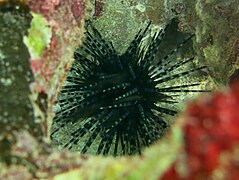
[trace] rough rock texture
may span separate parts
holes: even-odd
[[[0,97],[1,101],[0,112],[0,162],[0,173],[4,166],[8,164],[14,165],[19,164],[30,169],[33,167],[28,162],[27,158],[34,155],[34,157],[40,153],[51,151],[46,143],[48,139],[49,131],[52,121],[52,108],[59,88],[73,59],[72,58],[73,50],[80,44],[83,33],[84,18],[86,11],[86,6],[85,1],[81,0],[77,1],[30,1],[23,1],[12,0],[8,1],[0,1],[0,59],[1,63],[0,70]],[[14,148],[21,146],[17,150],[23,153],[15,154]],[[19,166],[15,166],[16,171]],[[42,41],[39,37],[43,38]]]
[[[225,93],[220,93],[190,106],[191,110],[177,122],[167,136],[161,141],[145,151],[142,157],[107,158],[103,157],[82,156],[77,153],[55,150],[43,141],[48,139],[52,116],[52,108],[58,91],[72,62],[72,54],[74,50],[81,42],[84,22],[82,20],[85,16],[87,3],[83,0],[68,0],[64,1],[52,0],[19,0],[16,6],[0,6],[0,103],[0,179],[15,178],[25,179],[42,178],[74,178],[78,177],[103,179],[108,178],[129,178],[133,179],[146,178],[156,179],[163,176],[167,179],[174,177],[172,179],[194,177],[201,178],[206,176],[218,179],[238,177],[238,122],[232,122],[232,116],[238,121],[238,86]],[[102,0],[89,0],[92,9],[91,18],[96,27],[109,39],[115,39],[114,44],[121,51],[133,37],[144,21],[151,20],[157,25],[174,17],[179,18],[178,31],[196,33],[196,38],[193,51],[199,56],[199,61],[207,64],[214,81],[221,85],[225,85],[239,78],[238,72],[239,62],[239,47],[238,26],[239,2],[235,0],[226,1],[218,0],[147,0],[136,1],[132,0],[116,1]],[[37,14],[40,20],[34,22],[43,22],[44,28],[39,24],[28,31],[30,35],[26,35],[32,15],[24,8],[19,8],[18,3],[28,3],[32,13]],[[27,49],[23,42],[23,36],[30,38],[41,34],[43,38],[48,35],[48,39],[40,44],[40,52],[39,45],[35,46],[30,43]],[[51,33],[42,34],[41,28],[50,30]],[[200,141],[201,133],[205,136],[206,141]],[[205,120],[205,124],[200,124],[200,118]],[[39,52],[38,57],[33,56],[34,52]],[[208,151],[198,152],[202,147]],[[200,108],[200,112],[195,112],[195,107]],[[223,132],[227,139],[220,138]],[[0,0],[0,3],[7,2],[7,0]],[[40,32],[34,31],[40,28]],[[30,65],[28,61],[30,56]]]
[[[48,0],[40,1],[28,0],[27,2],[32,12],[40,14],[48,22],[47,26],[51,29],[51,35],[49,44],[45,44],[45,48],[39,58],[31,57],[30,61],[34,76],[35,82],[31,86],[32,94],[31,98],[34,103],[35,116],[42,122],[42,129],[45,137],[48,138],[53,116],[52,110],[54,102],[55,102],[57,93],[65,78],[67,72],[73,60],[72,56],[75,48],[81,43],[81,39],[83,36],[84,18],[87,8],[84,0],[70,0],[62,1]],[[37,37],[40,29],[41,32],[41,23],[36,27],[32,26],[33,30],[35,28],[29,36]],[[31,47],[32,43],[29,47]]]
[[[40,125],[34,121],[33,110],[29,97],[30,92],[29,83],[33,81],[33,75],[32,75],[28,59],[30,58],[27,48],[23,42],[23,35],[25,35],[30,25],[31,17],[28,7],[20,4],[13,5],[12,3],[4,3],[0,8],[0,78],[0,99],[1,103],[0,108],[0,139],[3,143],[0,144],[0,156],[8,161],[9,161],[8,156],[10,144],[9,143],[14,140],[15,132],[19,130],[27,130],[36,137],[41,137]]]
[[[39,144],[26,132],[19,133],[17,143],[12,148],[12,153],[18,161],[20,165],[11,165],[4,169],[0,175],[1,179],[20,177],[25,179],[40,178],[65,178],[76,179],[80,177],[84,179],[108,179],[106,178],[119,179],[125,178],[134,179],[196,179],[206,178],[213,179],[235,179],[238,175],[238,152],[239,138],[238,134],[239,124],[239,117],[237,112],[239,111],[239,84],[234,84],[232,88],[224,92],[218,92],[211,96],[206,96],[190,104],[186,112],[177,121],[165,138],[145,151],[141,157],[138,156],[118,158],[97,156],[86,156],[71,152],[63,151],[48,152],[42,153],[41,148],[47,148],[43,146],[39,148]]]
[[[161,143],[156,144],[146,151],[142,157],[137,156],[133,157],[126,157],[120,158],[96,156],[88,156],[77,153],[66,151],[56,151],[52,152],[49,148],[42,146],[39,149],[39,144],[26,132],[19,134],[19,141],[12,147],[12,153],[16,158],[18,165],[13,164],[7,167],[3,167],[2,173],[0,173],[0,179],[4,179],[18,177],[23,177],[23,179],[42,178],[52,178],[77,179],[80,177],[83,179],[109,179],[107,178],[118,179],[127,178],[138,179],[142,178],[157,179],[172,163],[175,159],[177,154],[180,150],[182,143],[182,132],[178,125],[172,130],[170,135],[160,142]],[[50,150],[43,153],[42,148]]]
[[[200,61],[204,62],[209,68],[211,74],[215,82],[221,85],[227,85],[232,78],[235,78],[236,71],[238,71],[239,65],[239,45],[238,47],[239,37],[238,33],[239,31],[239,2],[236,0],[225,1],[221,0],[211,0],[213,1],[197,0],[191,1],[187,0],[183,0],[182,3],[187,9],[184,14],[178,15],[182,26],[192,32],[195,32],[196,36],[195,50],[198,56]]]
[[[164,21],[173,17],[177,17],[179,19],[178,30],[184,32],[196,33],[196,40],[194,44],[194,50],[198,57],[200,62],[205,63],[208,67],[213,80],[220,86],[224,86],[234,79],[238,79],[239,77],[238,73],[239,65],[239,34],[238,36],[239,28],[239,1],[235,0],[224,1],[222,0],[213,0],[209,1],[201,0],[167,0],[161,1],[149,0],[147,4],[144,3],[146,10],[140,14],[144,14],[156,23],[155,18],[159,19]],[[153,7],[149,6],[153,3]],[[164,7],[162,11],[162,6]]]

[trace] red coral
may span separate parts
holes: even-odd
[[[216,93],[211,97],[205,97],[198,101],[190,104],[187,109],[187,115],[183,128],[184,134],[186,159],[187,175],[180,179],[196,179],[200,177],[206,178],[207,177],[212,177],[213,171],[220,167],[222,163],[220,159],[221,155],[226,152],[231,152],[239,143],[239,84],[234,84],[229,92],[225,93],[221,92]],[[180,174],[175,174],[174,170],[176,165],[180,160],[177,161],[164,175],[163,177],[174,177],[174,179],[179,179]],[[229,174],[228,178],[232,180],[235,175],[235,170],[239,167],[232,164],[225,171]]]
[[[173,180],[180,179],[176,170],[176,163],[175,163],[166,171],[161,179],[162,180]]]

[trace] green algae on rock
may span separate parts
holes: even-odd
[[[24,42],[28,48],[30,54],[32,59],[39,59],[42,55],[44,49],[49,45],[51,37],[51,30],[48,23],[46,19],[45,18],[38,14],[32,13],[33,18],[31,22],[31,27],[28,32],[28,36],[25,36],[24,38]]]

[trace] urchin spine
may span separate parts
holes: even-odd
[[[164,114],[174,116],[178,111],[163,106],[162,102],[169,105],[178,103],[173,97],[173,93],[192,92],[205,92],[205,90],[189,88],[199,86],[199,83],[185,84],[173,86],[165,86],[163,84],[172,80],[186,76],[194,72],[206,68],[204,66],[188,70],[174,74],[170,74],[179,68],[193,61],[194,57],[176,62],[169,58],[175,53],[187,42],[194,36],[189,37],[163,58],[154,63],[156,53],[166,31],[168,26],[154,34],[148,46],[141,48],[140,43],[149,30],[150,22],[145,29],[138,32],[126,51],[122,54],[118,54],[111,43],[106,42],[100,34],[94,27],[86,32],[86,39],[82,46],[75,51],[74,55],[75,61],[71,69],[67,78],[67,82],[63,87],[60,93],[58,103],[62,109],[55,114],[54,123],[59,123],[59,126],[52,132],[52,136],[62,128],[70,123],[75,124],[80,123],[81,125],[72,132],[70,140],[63,146],[70,149],[80,141],[83,137],[87,137],[83,146],[80,152],[85,153],[98,137],[99,138],[97,154],[108,154],[111,150],[114,155],[119,155],[141,153],[142,148],[148,146],[163,135],[168,126],[162,115]]]

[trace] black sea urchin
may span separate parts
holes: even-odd
[[[67,124],[72,124],[73,127],[70,133],[70,139],[65,142],[64,146],[70,149],[74,146],[80,146],[79,150],[84,154],[94,142],[97,144],[96,154],[107,154],[122,155],[141,154],[142,148],[148,146],[161,137],[164,133],[168,126],[163,117],[168,114],[172,116],[177,113],[173,107],[169,108],[168,105],[173,105],[177,102],[174,97],[175,93],[194,92],[200,92],[204,90],[191,89],[189,88],[199,85],[198,83],[186,84],[174,86],[165,86],[166,83],[172,80],[177,79],[204,68],[205,66],[201,67],[174,73],[177,69],[193,61],[193,58],[185,59],[176,62],[169,57],[173,54],[189,40],[192,36],[187,39],[165,57],[159,60],[155,60],[156,53],[168,26],[154,34],[147,46],[142,47],[141,43],[143,39],[149,31],[150,23],[145,29],[139,31],[127,49],[123,54],[119,55],[114,48],[111,42],[106,42],[95,28],[92,27],[86,31],[86,39],[82,46],[75,51],[74,55],[75,61],[68,75],[66,84],[63,87],[58,98],[58,102],[60,109],[56,114],[54,121],[59,126],[52,132],[52,136]]]

